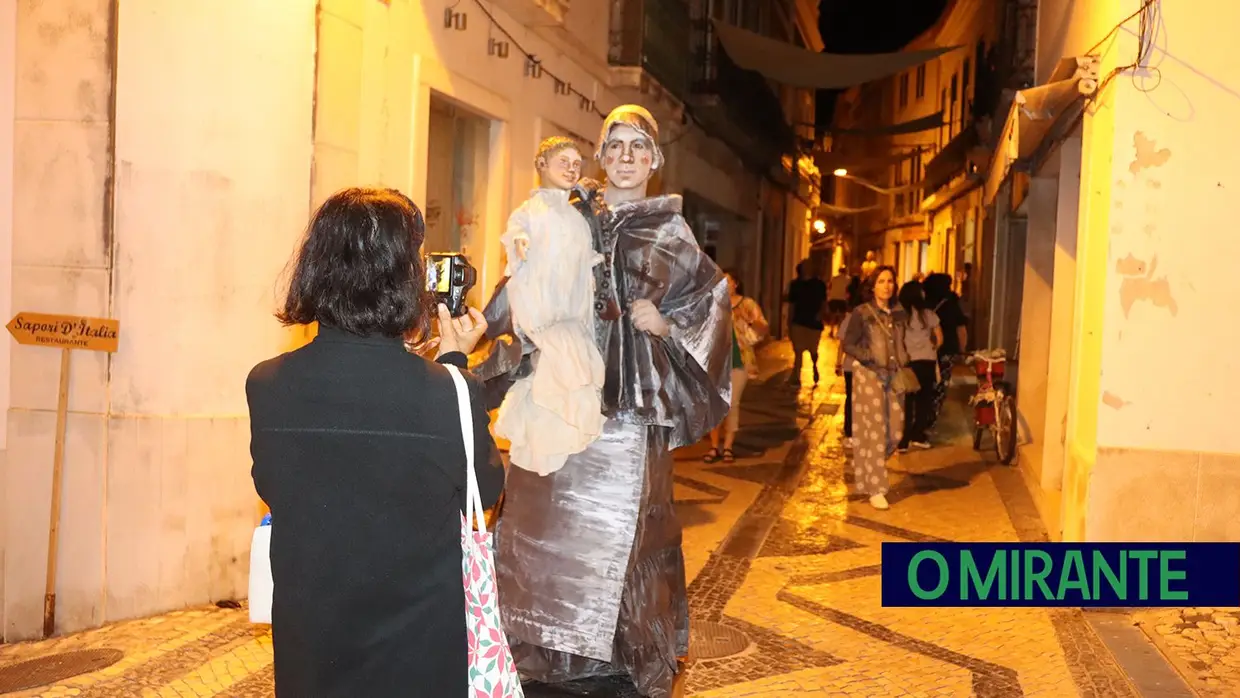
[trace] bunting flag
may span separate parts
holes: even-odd
[[[842,89],[892,76],[927,62],[959,48],[955,46],[914,51],[879,54],[835,54],[814,52],[716,20],[711,20],[726,53],[738,67],[757,72],[768,78],[789,86],[810,89]]]
[[[928,150],[928,145],[886,154],[867,154],[843,152],[831,152],[819,150],[814,151],[815,166],[824,174],[843,169],[850,173],[867,172],[882,170],[909,159]]]
[[[873,191],[881,195],[892,196],[903,193],[926,188],[924,182],[911,183],[900,185],[893,187],[883,187],[867,180],[850,175],[837,175],[838,178],[848,180]]]
[[[818,206],[819,215],[824,216],[837,216],[854,215],[880,209],[886,204],[876,204],[868,207],[856,208],[842,207],[823,203]]]
[[[853,135],[866,136],[871,135],[878,136],[908,134],[936,129],[944,126],[943,112],[939,111],[933,114],[908,121],[892,124],[861,128],[841,127],[828,127],[825,132],[835,135]]]

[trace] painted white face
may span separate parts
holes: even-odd
[[[609,186],[619,189],[633,189],[641,186],[647,182],[653,169],[655,154],[654,145],[647,137],[637,130],[625,124],[619,124],[611,129],[603,149],[603,166],[606,173]]]
[[[580,179],[582,168],[582,156],[575,148],[567,147],[553,154],[543,161],[540,171],[544,186],[565,190],[571,189]]]

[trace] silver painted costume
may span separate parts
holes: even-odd
[[[510,472],[498,530],[497,564],[501,612],[520,671],[526,677],[552,684],[597,675],[628,674],[642,694],[654,698],[669,697],[680,659],[688,653],[688,614],[680,526],[673,509],[671,449],[697,442],[726,416],[730,400],[731,320],[726,280],[716,265],[700,250],[681,213],[680,196],[658,196],[605,208],[597,192],[581,191],[576,204],[587,218],[605,263],[596,267],[596,337],[607,368],[602,404],[607,418],[602,436],[584,452],[570,457],[563,469],[544,477],[514,467]],[[488,384],[494,405],[510,380],[526,372],[533,349],[513,332],[502,284],[486,311],[494,344],[490,357],[475,370]],[[640,297],[653,301],[671,326],[671,335],[663,339],[634,329],[626,309]]]

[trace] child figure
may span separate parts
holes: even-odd
[[[580,178],[582,159],[578,144],[566,137],[550,137],[540,144],[535,161],[541,185],[511,216],[502,241],[508,254],[508,292],[515,329],[537,346],[532,373],[513,384],[501,405],[495,426],[496,433],[510,442],[511,464],[544,476],[560,469],[570,455],[581,452],[600,436],[604,421],[600,404],[605,367],[594,337],[593,295],[594,287],[592,267],[603,259],[594,251],[590,230],[585,218],[569,203],[570,193]]]

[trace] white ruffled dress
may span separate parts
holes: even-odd
[[[516,330],[537,346],[532,374],[517,381],[509,390],[499,410],[495,433],[510,442],[511,464],[544,476],[559,470],[569,456],[581,452],[600,436],[604,422],[601,401],[605,365],[595,343],[593,305],[594,282],[592,267],[603,259],[593,249],[589,227],[584,217],[569,203],[569,190],[539,189],[511,215],[502,241],[508,254],[509,301]],[[518,239],[528,241],[526,261],[520,260],[515,250]]]

